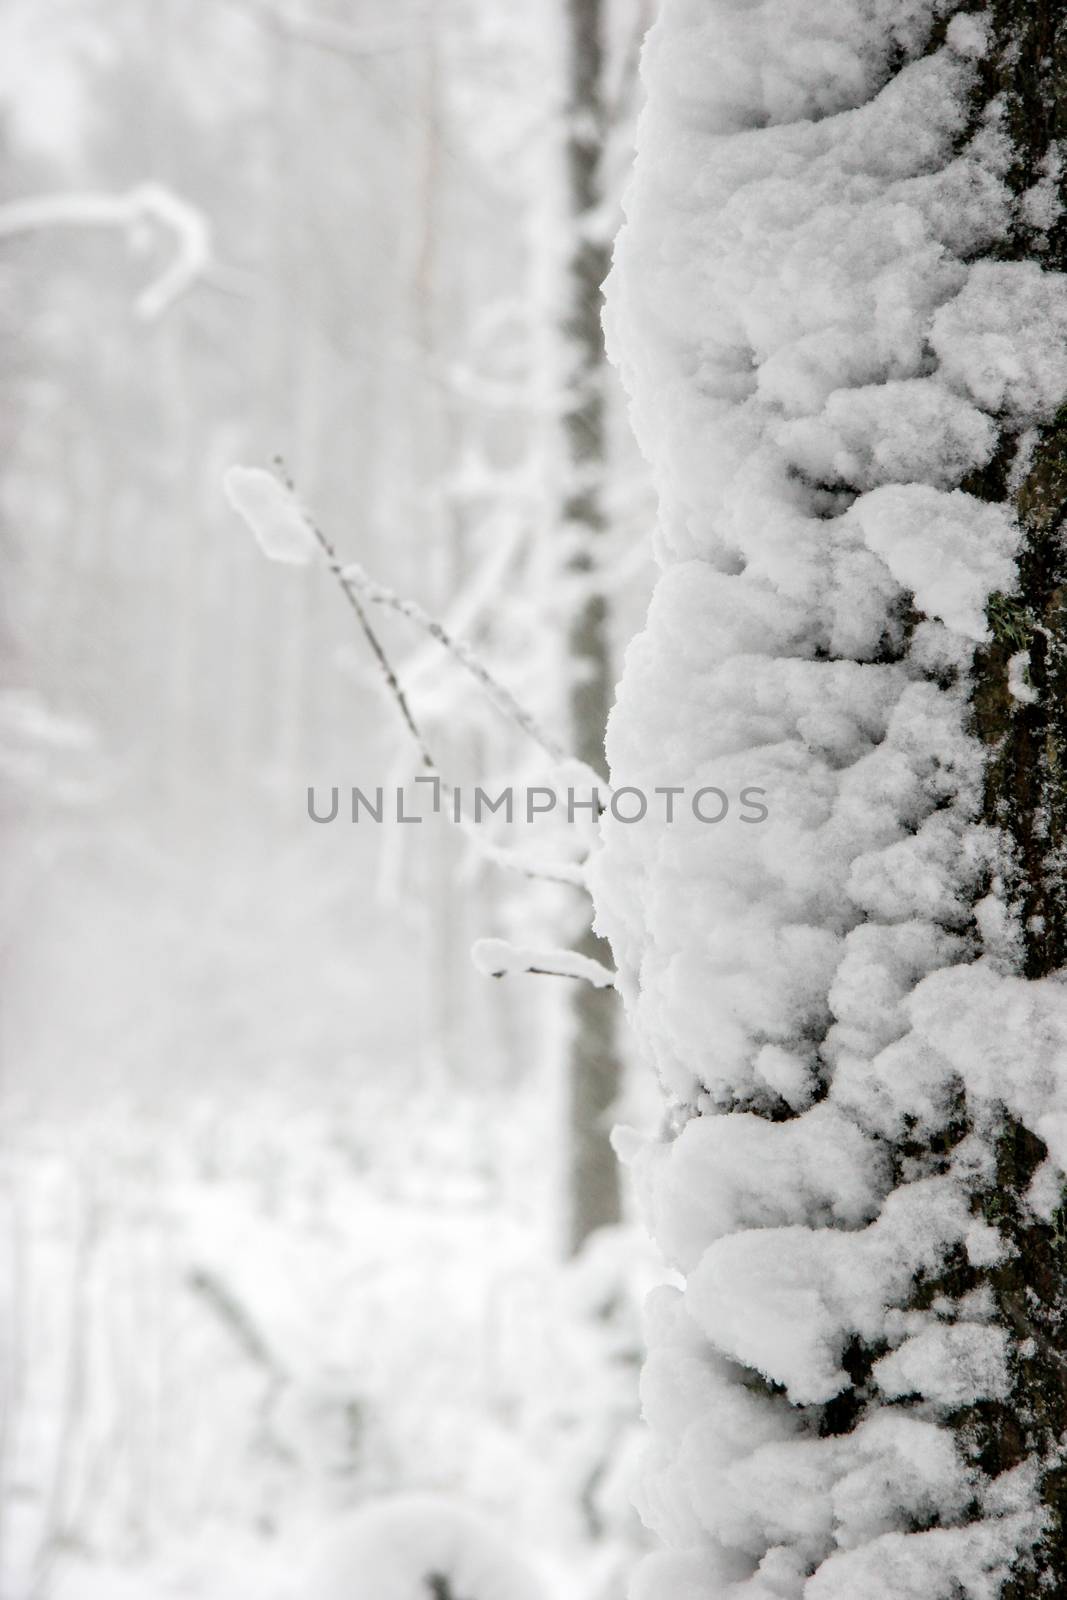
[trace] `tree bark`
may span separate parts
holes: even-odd
[[[876,26],[862,0],[833,13],[850,44],[874,39],[861,90],[803,30],[823,23],[816,6],[791,19],[709,0],[666,0],[645,65],[650,105],[613,280],[613,343],[633,395],[635,423],[665,491],[659,554],[666,571],[616,717],[618,764],[648,781],[663,713],[678,764],[694,774],[720,749],[764,760],[764,705],[795,677],[798,708],[782,710],[770,779],[789,803],[746,848],[755,867],[721,867],[677,836],[664,848],[608,824],[598,870],[603,918],[616,939],[620,985],[677,1112],[662,1140],[637,1151],[654,1224],[686,1286],[662,1295],[652,1314],[646,1407],[655,1442],[644,1507],[667,1549],[650,1558],[643,1594],[732,1592],[735,1570],[759,1592],[913,1594],[1067,1595],[1067,1200],[1057,1116],[1064,1074],[1062,981],[1067,962],[1067,421],[1061,366],[1044,362],[1028,296],[1058,325],[1067,317],[1067,226],[1060,164],[1067,88],[1067,14],[1057,0],[928,5],[911,32],[891,7]],[[943,291],[910,300],[911,331],[896,370],[859,328],[890,329],[879,300],[885,271],[907,301],[911,246],[867,254],[873,232],[900,205],[932,259],[953,263]],[[852,1524],[843,1485],[879,1437],[929,1426],[948,1467],[922,1502],[889,1461],[881,1494],[865,1480],[878,1520]],[[812,1202],[787,1165],[811,1138],[829,1156],[839,1134],[865,1141],[842,1166],[871,1188],[858,1226]],[[852,672],[888,686],[893,716],[842,751],[812,732],[824,695]],[[936,519],[943,510],[1004,533],[1001,591],[954,554]],[[926,393],[935,410],[966,400],[974,445],[914,450],[915,410]],[[827,964],[793,1005],[802,967],[763,939],[763,924],[827,932]],[[857,534],[893,580],[871,628],[852,634],[856,603],[877,589],[881,566],[854,584],[839,561]],[[855,795],[873,796],[904,748],[916,798],[856,824]],[[929,571],[985,602],[985,619],[958,624]],[[767,1468],[738,1418],[777,1428]],[[884,139],[921,130],[899,167],[881,164]],[[833,888],[822,816],[849,871]],[[988,197],[965,229],[958,197],[970,186]],[[897,955],[914,932],[932,943],[903,971]],[[783,1508],[760,1501],[760,1483],[781,1472]],[[779,513],[797,537],[773,549],[765,533]],[[830,800],[808,823],[813,778]],[[803,573],[804,539],[827,560]],[[758,601],[759,628],[731,624]],[[835,432],[851,391],[856,415]],[[946,892],[930,897],[931,861]],[[833,583],[849,598],[844,627]]]
[[[607,451],[604,383],[606,366],[601,319],[601,289],[610,267],[610,247],[590,224],[601,199],[600,187],[606,116],[603,100],[603,11],[601,0],[566,0],[567,43],[566,152],[567,198],[572,243],[566,272],[566,302],[562,324],[567,360],[564,426],[569,482],[563,509],[564,532],[570,546],[568,579],[578,594],[569,636],[571,741],[574,755],[597,773],[604,772],[604,735],[614,689],[606,600],[597,579],[596,552],[606,530],[603,485]],[[613,991],[576,985],[571,1007],[566,1085],[569,1149],[567,1245],[573,1253],[593,1230],[620,1220],[618,1165],[609,1142],[608,1118],[620,1086],[616,1000]],[[583,955],[610,966],[610,949],[587,922],[575,947]]]
[[[984,820],[1007,836],[1010,857],[1007,893],[1022,932],[1018,974],[1036,980],[1067,966],[1067,554],[1063,536],[1067,497],[1067,405],[1029,444],[1005,426],[990,464],[962,480],[961,489],[990,502],[1010,504],[1023,530],[1017,593],[993,596],[987,609],[993,638],[976,654],[972,693],[972,727],[987,749]],[[964,1454],[992,1478],[1035,1459],[1042,1464],[1040,1495],[1050,1518],[1040,1547],[1028,1553],[1001,1593],[1001,1600],[1067,1593],[1067,1470],[1059,1456],[1067,1432],[1067,1197],[1048,1224],[1035,1215],[1025,1196],[1048,1151],[1040,1139],[1005,1112],[996,1146],[996,1172],[975,1198],[975,1207],[1009,1245],[1004,1261],[981,1269],[961,1259],[917,1287],[909,1308],[927,1311],[941,1295],[957,1299],[987,1285],[1011,1344],[1012,1391],[1002,1400],[985,1400],[958,1412],[954,1425]],[[1067,130],[1067,18],[1057,0],[995,0],[989,11],[993,42],[982,65],[964,140],[973,136],[999,97],[1013,152],[1007,181],[1018,199],[1041,178],[1046,159]],[[1038,232],[1017,206],[1012,227],[999,243],[995,260],[1036,262],[1044,271],[1067,271],[1067,219]],[[856,1347],[851,1353],[852,1388],[826,1409],[824,1433],[844,1432],[860,1418],[871,1369],[882,1350]],[[971,1111],[962,1101],[955,1124],[935,1149],[908,1145],[897,1152],[900,1161],[944,1159],[975,1127]],[[1027,650],[1033,701],[1023,703],[1009,689],[1009,661]],[[1016,463],[1028,448],[1028,466],[1016,486]],[[930,48],[944,41],[938,29]]]
[[[986,499],[1011,501],[1023,531],[1019,593],[990,603],[993,640],[979,655],[975,673],[974,724],[988,751],[984,817],[1007,834],[1012,851],[1010,891],[1022,929],[1021,973],[1036,980],[1067,966],[1067,554],[1063,536],[1067,497],[1067,410],[1065,406],[1034,442],[1021,483],[1013,491],[1009,475],[1021,442],[1006,431],[990,467],[963,487]],[[987,1471],[1000,1474],[1028,1457],[1042,1461],[1041,1496],[1050,1518],[1043,1546],[1005,1588],[1003,1600],[1067,1592],[1067,1470],[1057,1456],[1067,1425],[1067,1210],[1063,1204],[1048,1224],[1036,1218],[1024,1199],[1028,1184],[1048,1152],[1039,1139],[1008,1117],[999,1143],[996,1181],[983,1196],[982,1210],[1013,1246],[1009,1258],[989,1274],[1001,1319],[1013,1337],[1012,1392],[1002,1403],[984,1405],[962,1420],[962,1429]],[[1038,181],[1056,142],[1067,134],[1067,16],[1058,0],[994,0],[990,13],[995,43],[985,61],[975,119],[1000,95],[1014,152],[1008,181],[1018,197]],[[1067,271],[1067,218],[1063,213],[1048,231],[1038,235],[1020,212],[999,253],[1003,260],[1035,260],[1044,270]],[[1023,704],[1008,691],[1008,662],[1021,650],[1028,650],[1033,701]]]

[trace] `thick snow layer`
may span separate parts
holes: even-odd
[[[1006,1398],[1008,1391],[1005,1330],[979,1324],[959,1323],[947,1326],[933,1325],[909,1339],[875,1365],[875,1377],[880,1390],[891,1399],[916,1394],[949,1406],[967,1406],[981,1399]]]
[[[989,637],[984,608],[990,593],[1014,589],[1018,530],[1008,512],[1001,506],[982,502],[957,490],[947,494],[920,484],[881,488],[861,498],[854,510],[868,548],[883,560],[900,587],[913,595],[917,609],[946,623],[951,629],[979,642]]]
[[[857,1595],[886,1596],[896,1600],[956,1600],[962,1593],[970,1600],[997,1600],[1017,1550],[1032,1539],[1035,1526],[1033,1516],[1018,1514],[969,1525],[966,1529],[938,1529],[914,1534],[888,1533],[862,1549],[832,1556],[804,1588],[804,1600],[856,1600]]]
[[[937,311],[931,327],[931,345],[938,357],[944,381],[991,413],[1005,413],[1022,424],[1051,421],[1067,389],[1067,288],[1063,274],[1044,271],[1034,262],[1011,263],[977,262],[959,294]]]
[[[927,978],[914,992],[908,1004],[917,1036],[939,1054],[945,1068],[965,1084],[969,1097],[979,1102],[1003,1104],[1047,1144],[1051,1158],[1061,1171],[1067,1171],[1067,982],[1052,979],[1037,983],[997,973],[985,960],[963,967],[954,967]]]
[[[971,1187],[989,1171],[990,1148],[973,1134],[940,1169],[915,1159],[892,1171],[884,1141],[946,1129],[964,1092],[976,1109],[999,1100],[1049,1145],[1050,1163],[1035,1181],[1033,1203],[1054,1207],[1067,1157],[1067,985],[1011,977],[1016,933],[999,890],[1002,842],[981,820],[983,751],[969,730],[969,674],[991,596],[1014,591],[1019,531],[1007,509],[974,499],[960,484],[990,461],[1003,425],[1023,434],[1051,416],[1067,393],[1067,280],[1034,264],[983,260],[1017,205],[1005,182],[1009,153],[996,104],[975,126],[969,97],[986,43],[985,20],[934,0],[664,0],[644,53],[647,106],[608,295],[608,343],[630,391],[634,424],[657,481],[659,580],[644,631],[631,643],[607,740],[613,782],[641,787],[760,784],[770,818],[750,831],[605,823],[590,877],[630,1018],[674,1106],[663,1142],[624,1141],[656,1239],[688,1281],[650,1306],[644,1401],[650,1435],[641,1512],[666,1546],[637,1577],[635,1600],[812,1600],[989,1595],[1035,1527],[1024,1486],[987,1483],[960,1459],[945,1417],[954,1407],[1007,1393],[1004,1340],[981,1296],[909,1310],[916,1272],[936,1275],[950,1250],[983,1267],[1001,1258],[1002,1240],[972,1212]],[[856,1340],[880,1350],[862,1420],[842,1436],[819,1438],[818,1409],[848,1388]],[[1055,172],[1048,171],[1022,203],[1033,225],[1049,225]],[[1026,699],[1025,662],[1015,663],[1012,692]]]
[[[689,1280],[689,1306],[694,1317],[717,1349],[755,1368],[799,1404],[826,1402],[848,1385],[840,1359],[849,1335],[858,1334],[870,1343],[886,1334],[888,1307],[906,1295],[916,1271],[936,1269],[948,1246],[964,1240],[971,1220],[962,1191],[950,1179],[931,1178],[891,1192],[877,1220],[864,1230],[801,1226],[736,1232],[709,1248]]]

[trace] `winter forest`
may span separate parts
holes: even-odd
[[[0,0],[0,230],[3,874],[0,901],[0,1600],[1055,1600],[1067,1590],[1067,9],[1051,0]]]

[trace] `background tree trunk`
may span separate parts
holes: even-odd
[[[570,547],[568,576],[577,598],[570,630],[570,712],[572,749],[577,758],[598,773],[604,772],[604,734],[614,688],[607,609],[595,555],[606,531],[603,485],[607,453],[605,399],[606,362],[601,321],[601,289],[610,267],[610,246],[600,238],[593,216],[602,200],[600,185],[606,131],[603,98],[604,17],[601,0],[566,0],[569,48],[565,134],[571,250],[567,264],[565,309],[562,326],[567,358],[566,408],[563,419],[568,459],[569,490],[563,508],[564,531]],[[572,999],[566,1084],[568,1134],[570,1145],[567,1245],[574,1252],[594,1229],[616,1223],[621,1216],[617,1162],[609,1142],[609,1114],[621,1086],[615,992],[579,983]],[[576,945],[580,953],[610,965],[610,949],[587,922]]]

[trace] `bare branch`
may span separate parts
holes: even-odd
[[[367,616],[360,586],[351,575],[354,570],[361,573],[365,584],[371,584],[363,570],[341,566],[332,543],[296,497],[296,488],[279,457],[275,463],[283,482],[299,507],[304,520],[326,557],[328,564],[370,647],[388,692],[396,705],[414,743],[422,769],[440,785],[440,794],[446,803],[445,812],[464,834],[478,854],[493,864],[527,877],[587,888],[581,863],[534,864],[511,851],[495,846],[481,838],[476,826],[463,817],[456,791],[441,774],[383,645]],[[439,627],[426,616],[426,623],[432,628]],[[522,708],[515,703],[515,710],[523,716]],[[374,586],[383,595],[392,593]],[[395,597],[401,606],[408,604]]]
[[[238,1297],[214,1272],[206,1268],[195,1268],[188,1273],[187,1282],[190,1290],[203,1299],[227,1330],[248,1360],[265,1371],[274,1382],[282,1382],[286,1376],[284,1368],[270,1348],[269,1344]]]
[[[450,600],[448,613],[441,624],[451,634],[470,631],[497,603],[510,574],[514,571],[519,554],[527,537],[527,530],[522,521],[516,519],[510,529],[505,529],[501,537],[495,541],[488,559],[483,562],[463,589]],[[400,665],[399,671],[408,686],[420,681],[436,669],[439,657],[433,640],[423,640]]]
[[[558,883],[588,891],[588,885],[583,864],[579,861],[549,863],[531,860],[519,852],[507,849],[482,839],[475,826],[461,818],[459,825],[477,853],[490,864],[531,879]]]
[[[478,682],[492,702],[542,749],[555,764],[564,764],[568,758],[560,745],[542,729],[536,720],[495,677],[465,642],[450,635],[441,624],[427,614],[416,602],[402,598],[389,588],[373,580],[359,564],[350,564],[343,568],[340,575],[345,580],[354,584],[367,602],[388,608],[412,621],[451,654]]]
[[[140,293],[135,305],[138,315],[149,321],[158,317],[207,272],[211,264],[211,230],[205,214],[162,185],[147,182],[119,195],[92,192],[56,193],[15,200],[0,206],[0,238],[60,227],[101,227],[129,229],[147,220],[160,225],[173,234],[177,248],[172,260],[162,273]]]
[[[422,766],[441,783],[443,792],[450,793],[416,721],[408,700],[377,634],[370,624],[357,587],[346,576],[332,543],[306,509],[296,498],[296,487],[279,456],[274,462],[282,479],[297,505],[304,521],[325,555],[329,566],[369,645],[386,685],[415,744]]]

